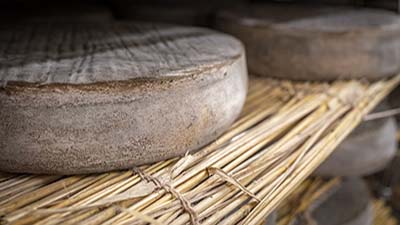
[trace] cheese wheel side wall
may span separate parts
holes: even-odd
[[[27,88],[22,91],[8,91],[14,88],[6,88],[0,91],[0,119],[0,170],[11,172],[19,172],[61,174],[74,174],[98,172],[131,168],[130,167],[158,161],[185,154],[186,151],[192,151],[208,143],[224,132],[239,115],[245,100],[247,89],[247,73],[244,54],[229,65],[212,69],[213,76],[199,76],[176,80],[170,79],[169,86],[156,84],[143,89],[135,87],[97,92],[75,88]],[[33,96],[28,92],[42,92]]]
[[[248,61],[249,71],[253,74],[284,79],[301,80],[323,80],[354,79],[365,78],[369,80],[375,80],[394,75],[400,70],[400,64],[396,61],[400,56],[400,45],[399,32],[393,31],[388,36],[388,32],[380,33],[379,31],[358,33],[358,32],[319,33],[305,32],[293,30],[278,29],[266,26],[249,25],[223,18],[218,17],[217,22],[217,28],[240,39],[245,44]]]

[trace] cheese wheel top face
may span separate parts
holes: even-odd
[[[88,84],[117,81],[128,81],[138,79],[146,79],[179,78],[196,76],[204,72],[230,64],[236,59],[243,55],[243,48],[241,43],[234,38],[224,34],[201,28],[172,26],[173,25],[157,25],[145,23],[140,24],[128,23],[106,23],[104,24],[60,24],[0,25],[0,83],[7,83],[18,82],[36,84]]]
[[[244,8],[240,8],[222,11],[219,16],[231,20],[235,20],[239,23],[250,26],[268,26],[272,28],[288,29],[301,31],[334,32],[350,32],[366,30],[366,31],[377,30],[400,30],[400,18],[397,14],[383,10],[371,9],[365,9],[346,7],[335,7],[291,4],[280,3],[282,4],[257,4],[248,6]]]

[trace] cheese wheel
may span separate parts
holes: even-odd
[[[373,225],[373,210],[370,198],[370,194],[366,184],[361,178],[351,178],[344,181],[336,192],[331,195],[324,201],[312,212],[312,216],[318,225]]]
[[[304,80],[321,80],[354,79],[362,78],[372,80],[382,79],[400,72],[400,16],[390,11],[344,7],[286,4],[280,4],[258,4],[244,6],[219,12],[217,18],[217,27],[221,30],[237,37],[244,42],[247,52],[249,71],[255,74],[285,79]]]
[[[377,193],[378,196],[382,196],[386,199],[388,204],[396,211],[400,211],[400,154],[396,154],[394,158],[386,168],[382,171],[370,177],[369,178],[370,185],[373,189],[374,193]]]
[[[267,218],[264,224],[265,225],[276,225],[277,215],[277,213],[276,212],[272,212]]]
[[[213,140],[224,132],[238,116],[244,103],[247,89],[247,75],[243,45],[234,38],[208,29],[151,24],[121,23],[100,24],[61,24],[28,26],[20,25],[0,25],[0,47],[2,54],[0,58],[0,106],[0,171],[59,174],[71,174],[100,172],[121,169],[176,157],[197,149]]]
[[[368,175],[379,171],[385,168],[388,163],[394,158],[397,150],[397,141],[396,136],[397,128],[396,123],[393,117],[386,118],[369,121],[364,122],[351,133],[337,148],[329,157],[315,172],[316,175],[325,176],[359,176]],[[388,108],[386,104],[381,104],[376,111],[380,111]]]

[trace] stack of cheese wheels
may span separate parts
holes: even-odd
[[[253,74],[294,80],[312,80],[365,79],[370,80],[383,79],[400,72],[400,16],[388,11],[357,8],[314,5],[303,5],[283,3],[274,4],[255,4],[220,11],[217,16],[217,27],[222,30],[235,36],[242,40],[246,47],[249,69]],[[354,176],[371,174],[383,168],[394,156],[396,148],[396,126],[392,117],[364,123],[349,137],[317,171],[316,174],[327,176]]]
[[[400,16],[389,11],[343,7],[335,7],[289,4],[279,3],[281,4],[259,4],[244,6],[237,8],[224,10],[218,13],[217,20],[217,28],[233,35],[244,41],[247,53],[249,69],[254,74],[286,79],[305,80],[322,80],[355,79],[361,78],[372,80],[380,79],[396,74],[400,69]]]
[[[247,89],[247,74],[243,45],[233,37],[206,29],[152,24],[119,23],[93,24],[15,25],[0,25],[0,46],[2,54],[0,61],[0,106],[0,170],[14,172],[65,174],[88,173],[122,169],[175,157],[197,149],[213,140],[225,131],[238,116],[244,103]]]
[[[397,128],[395,120],[393,117],[388,117],[379,119],[363,122],[344,140],[330,156],[315,172],[315,174],[325,176],[360,176],[369,175],[385,168],[396,155],[397,147],[397,140],[396,136]],[[384,110],[388,108],[386,102],[379,105],[375,110],[375,112]]]
[[[374,215],[369,191],[367,186],[363,180],[358,178],[350,178],[343,181],[343,183],[336,189],[314,202],[307,211],[310,215],[311,219],[306,215],[298,217],[294,225],[310,225],[309,220],[313,220],[315,225],[372,225]]]

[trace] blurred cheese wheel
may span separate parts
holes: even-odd
[[[267,218],[264,224],[265,225],[276,225],[277,216],[276,212],[274,212],[270,214]]]
[[[0,106],[0,170],[14,172],[69,174],[99,172],[122,169],[175,157],[197,149],[213,140],[225,131],[239,115],[244,102],[247,89],[247,75],[243,45],[230,36],[206,29],[152,24],[118,23],[100,24],[62,24],[26,26],[22,25],[0,25],[0,47],[3,54],[0,60]]]
[[[372,225],[374,213],[370,199],[370,194],[367,186],[363,180],[358,178],[349,178],[351,179],[344,180],[340,187],[332,194],[320,203],[315,209],[311,209],[311,216],[318,225]],[[296,225],[305,225],[306,223],[299,221]]]
[[[223,10],[217,14],[217,27],[224,32],[234,35],[244,42],[248,59],[249,70],[254,74],[285,79],[304,80],[321,80],[354,79],[364,78],[371,80],[379,79],[394,75],[400,71],[400,16],[392,12],[380,10],[344,7],[334,7],[311,5],[281,4],[263,4],[245,5],[235,8]]]
[[[360,126],[355,129],[337,148],[321,166],[316,169],[315,174],[325,176],[359,176],[368,175],[382,170],[395,156],[397,149],[397,141],[396,136],[397,128],[395,120],[393,117],[386,118],[362,122]],[[386,104],[381,104],[375,111],[381,111],[388,108]]]

